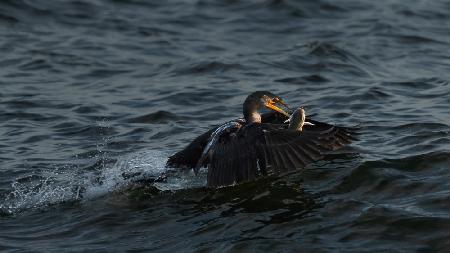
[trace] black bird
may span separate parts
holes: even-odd
[[[243,118],[228,122],[212,129],[196,138],[187,147],[168,158],[167,166],[193,169],[196,173],[201,166],[208,166],[207,185],[211,187],[228,185],[253,180],[260,176],[272,174],[279,174],[301,168],[312,162],[322,159],[327,152],[338,149],[356,139],[354,128],[339,127],[306,118],[304,109],[300,108],[290,114],[284,110],[291,111],[281,98],[267,91],[257,91],[248,96],[243,105]],[[270,108],[272,112],[261,114],[257,112],[263,107]]]

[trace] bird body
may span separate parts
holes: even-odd
[[[239,119],[225,123],[199,136],[184,149],[170,157],[167,166],[191,168],[196,172],[203,166],[208,167],[207,185],[211,187],[230,185],[241,182],[254,180],[258,177],[273,174],[279,174],[301,168],[315,161],[322,159],[327,152],[337,149],[355,140],[354,131],[350,128],[339,127],[306,118],[304,108],[299,108],[290,115],[278,106],[286,104],[280,98],[269,92],[260,91],[250,94],[245,101],[243,108],[244,119]],[[259,114],[258,110],[264,106],[274,111],[266,114]]]

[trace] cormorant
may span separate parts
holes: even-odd
[[[268,91],[257,91],[248,96],[243,105],[243,117],[223,124],[210,130],[194,139],[189,145],[182,150],[169,157],[167,166],[193,169],[197,173],[199,168],[205,165],[208,169],[207,182],[208,187],[223,186],[253,180],[260,176],[271,174],[279,174],[304,167],[308,164],[323,158],[326,152],[337,149],[355,140],[354,129],[336,126],[306,118],[304,109],[302,107],[292,112],[281,98]],[[269,108],[272,112],[261,114],[257,111],[264,107]]]

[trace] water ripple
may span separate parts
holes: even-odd
[[[407,2],[346,1],[335,3],[330,1],[254,0],[245,1],[235,0],[213,1],[74,0],[54,1],[5,0],[0,3],[0,48],[3,54],[0,63],[0,206],[0,243],[5,251],[37,251],[129,251],[131,244],[136,251],[264,251],[287,252],[302,250],[308,252],[447,252],[449,232],[449,177],[450,121],[448,117],[450,99],[448,46],[450,42],[449,3],[441,0],[411,4]],[[269,90],[281,95],[292,106],[305,106],[308,114],[319,120],[346,126],[360,125],[360,138],[343,154],[335,154],[298,172],[236,186],[217,189],[205,189],[206,170],[196,177],[192,172],[171,170],[164,167],[167,156],[185,146],[193,138],[221,122],[240,117],[245,96],[255,90]]]

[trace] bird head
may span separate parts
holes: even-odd
[[[256,111],[263,107],[264,107],[282,114],[288,117],[291,115],[284,110],[290,110],[286,103],[284,102],[282,98],[270,92],[266,91],[256,91],[248,96],[244,103],[244,112],[249,110],[252,111]],[[285,107],[283,108],[280,107]]]

